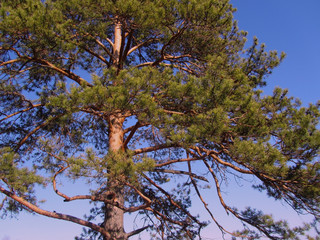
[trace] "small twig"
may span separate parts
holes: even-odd
[[[166,196],[172,205],[181,210],[189,217],[198,224],[201,225],[201,223],[185,209],[178,204],[172,199],[171,195],[162,188],[151,179],[144,174],[141,175],[146,179],[153,185],[161,192]]]
[[[226,229],[222,227],[216,219],[213,214],[208,207],[208,205],[204,200],[199,190],[197,185],[192,176],[190,176],[191,181],[200,200],[203,204],[207,212],[208,212],[212,219],[218,227],[223,234],[225,232],[228,233],[230,232],[226,230]],[[191,166],[190,162],[188,162],[188,167],[190,173],[191,171]]]
[[[196,157],[192,158],[178,159],[168,161],[163,163],[156,164],[155,167],[161,167],[173,164],[173,163],[184,162],[188,162],[200,160],[203,158],[201,157]]]
[[[50,118],[46,121],[39,125],[27,134],[17,145],[16,150],[18,150],[28,139],[28,138],[40,129],[44,127],[50,123],[51,122],[64,115],[65,114],[62,114],[58,115],[54,117]]]
[[[162,169],[157,168],[152,170],[152,171],[159,172],[161,172],[175,174],[182,174],[186,175],[191,176],[194,178],[207,182],[209,182],[205,177],[196,175],[195,173],[183,171],[182,170],[178,170]],[[188,162],[190,162],[189,160]]]
[[[7,196],[5,196],[0,205],[0,210],[3,208],[4,204],[7,199]]]

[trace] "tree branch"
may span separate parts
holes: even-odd
[[[136,191],[140,196],[145,201],[150,205],[151,201],[152,203],[151,199],[146,196],[133,185],[127,182],[125,184]]]
[[[128,51],[129,53],[130,46],[132,41],[133,35],[133,30],[132,30],[124,37],[130,36],[127,38],[127,42],[123,52],[122,58],[122,62],[124,62],[129,54]]]
[[[38,126],[28,133],[18,144],[16,148],[17,150],[26,142],[28,138],[40,129],[47,125],[51,122],[64,115],[65,114],[61,114],[59,115],[58,115],[49,119]]]
[[[130,237],[138,234],[150,227],[152,227],[148,225],[148,226],[143,227],[135,230],[131,232],[126,234],[127,236],[128,239]]]
[[[157,215],[161,217],[163,220],[176,224],[180,226],[184,226],[184,224],[182,222],[174,220],[162,214],[158,211],[153,209],[150,207],[149,207],[144,210],[146,210],[154,213],[155,217]]]
[[[163,109],[163,112],[170,114],[183,115],[185,115],[185,113],[181,112],[174,111]]]
[[[249,219],[246,219],[239,215],[239,213],[238,213],[227,205],[225,203],[221,193],[220,185],[218,179],[213,170],[205,159],[203,161],[213,177],[215,182],[216,186],[217,193],[221,204],[223,206],[227,213],[230,212],[236,217],[241,220],[247,223],[256,228],[266,235],[268,237],[271,239],[276,239],[270,235],[264,228],[249,221]],[[235,236],[233,233],[227,232],[230,234]],[[244,235],[243,237],[245,237]]]
[[[159,65],[162,66],[173,67],[175,68],[194,75],[195,71],[193,71],[189,69],[183,67],[175,64],[174,65],[172,61],[169,65],[169,63],[160,62]],[[148,66],[153,66],[155,62],[146,62],[135,66],[136,68]]]
[[[219,163],[223,165],[231,168],[241,173],[248,174],[255,174],[250,170],[248,170],[242,169],[228,162],[223,161],[223,160],[218,157],[219,153],[215,151],[211,150],[203,149],[205,148],[191,146],[189,148],[194,150],[200,154],[200,151],[205,153],[206,155],[211,157]],[[195,156],[196,156],[195,154],[190,151],[189,152],[189,153]]]
[[[193,56],[189,54],[185,54],[183,55],[176,56],[170,55],[166,55],[164,56],[164,60],[173,60],[183,58],[189,58]]]
[[[129,132],[130,131],[132,131],[133,127],[134,129],[136,125],[129,127],[123,130],[124,135],[125,134]],[[139,123],[139,128],[142,127],[147,126],[150,124],[148,123]]]
[[[7,201],[7,196],[5,196],[1,202],[0,206],[0,210],[2,210],[3,207],[5,202]]]
[[[92,55],[99,59],[107,65],[107,67],[110,67],[110,64],[107,59],[106,59],[102,56],[89,49],[85,47],[82,47],[83,49]]]
[[[152,170],[152,171],[159,172],[161,172],[175,174],[180,174],[187,175],[194,178],[207,182],[209,182],[205,177],[201,176],[199,176],[191,172],[181,171],[183,170],[178,170],[162,169],[157,168]],[[187,162],[190,163],[190,161]]]
[[[228,211],[232,211],[232,209],[228,206],[225,204],[223,197],[222,199],[222,196],[219,182],[213,170],[205,159],[203,159],[203,161],[211,174],[214,179],[216,186],[217,193],[221,204],[225,209],[227,214],[228,214]]]
[[[85,85],[91,87],[92,87],[92,84],[91,84],[84,79],[74,73],[69,71],[65,69],[60,68],[56,66],[50,62],[46,60],[42,59],[34,59],[30,57],[24,57],[27,58],[29,60],[40,63],[42,66],[47,67],[56,71],[76,82],[80,85]]]
[[[142,172],[142,176],[149,182],[154,186],[161,192],[165,195],[171,204],[182,211],[190,218],[198,224],[201,225],[201,223],[185,209],[178,204],[172,199],[171,195],[162,188],[151,179],[144,174]]]
[[[155,167],[162,167],[164,166],[174,164],[172,163],[185,162],[196,161],[202,159],[202,157],[196,157],[192,158],[178,159],[168,161],[163,163],[156,164]]]
[[[128,57],[131,53],[147,44],[155,41],[159,41],[159,39],[155,38],[151,38],[153,39],[149,39],[143,42],[138,44],[130,49],[127,54]]]
[[[137,130],[140,126],[140,122],[138,121],[133,127],[130,132],[129,136],[126,138],[123,144],[123,149],[126,149],[129,142],[134,135]]]
[[[180,29],[179,29],[177,33],[173,34],[167,43],[162,46],[161,53],[161,57],[152,64],[154,66],[158,65],[158,64],[164,60],[165,60],[165,50],[170,44],[181,36],[186,28],[186,26],[184,26]],[[185,23],[184,22],[180,24],[182,25],[181,26]]]
[[[224,228],[219,223],[216,219],[213,214],[208,207],[208,205],[204,200],[200,192],[196,183],[193,178],[193,176],[190,176],[191,181],[193,185],[198,197],[203,204],[207,212],[208,212],[212,219],[218,227],[220,230],[220,231],[228,233],[232,235],[233,235],[232,233],[228,231]],[[192,172],[191,167],[190,161],[189,163],[188,161],[188,166],[189,172]]]
[[[54,212],[47,211],[40,208],[33,204],[18,196],[14,193],[7,190],[0,186],[0,191],[9,197],[18,202],[24,206],[32,211],[41,215],[46,216],[52,218],[59,219],[76,223],[83,226],[88,227],[96,231],[101,233],[104,237],[111,238],[110,234],[101,227],[93,223],[73,216],[65,214]]]
[[[41,104],[35,104],[37,105],[33,105],[32,107],[25,109],[19,111],[6,116],[6,117],[0,120],[0,122],[5,121],[7,119],[12,117],[16,115],[30,110],[37,107],[42,106],[44,105]]]
[[[114,47],[114,43],[108,38],[104,39],[110,44],[112,48]],[[98,40],[96,38],[96,41],[98,44],[99,45],[102,47],[102,46],[106,49],[104,45]]]
[[[0,67],[6,65],[21,61],[21,59],[14,59],[0,63]]]
[[[135,155],[143,153],[150,152],[163,149],[177,147],[180,145],[176,144],[159,144],[159,145],[143,148],[137,149],[133,151]]]
[[[141,63],[141,64],[134,66],[137,68],[147,66],[152,66],[154,62],[144,62],[146,63]]]

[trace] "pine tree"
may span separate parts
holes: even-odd
[[[320,196],[319,161],[320,133],[317,128],[319,121],[319,105],[301,106],[299,101],[286,95],[288,91],[276,88],[271,96],[262,96],[261,88],[266,84],[266,78],[285,56],[274,51],[267,52],[256,38],[251,47],[245,49],[246,33],[238,29],[233,17],[234,8],[227,0],[2,0],[0,18],[0,69],[1,73],[0,142],[0,188],[3,198],[1,206],[3,214],[25,210],[49,217],[73,222],[87,227],[80,239],[126,239],[145,230],[155,233],[157,239],[195,239],[207,224],[189,211],[192,201],[191,192],[195,194],[220,230],[241,239],[258,239],[262,236],[272,239],[295,239],[312,225],[290,229],[286,221],[274,221],[271,216],[251,208],[242,211],[226,204],[222,193],[221,178],[235,177],[240,180],[249,176],[255,177],[258,183],[255,188],[276,199],[282,199],[298,212],[312,214],[318,221]],[[86,200],[95,203],[89,216],[83,219],[42,209],[36,193],[37,186],[46,186],[67,202]],[[227,226],[221,225],[203,197],[201,188],[210,183],[226,212],[240,220],[246,228],[230,233]],[[88,181],[87,190],[79,189],[79,195],[71,196],[59,189],[57,180]],[[145,219],[145,225],[129,233],[124,232],[124,213],[136,213]],[[195,170],[203,167],[207,170],[200,176]]]

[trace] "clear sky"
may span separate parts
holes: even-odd
[[[289,89],[290,95],[300,98],[305,104],[319,100],[320,81],[319,77],[320,63],[320,46],[319,42],[320,38],[320,0],[309,0],[305,1],[295,0],[232,0],[233,4],[238,10],[234,16],[238,20],[239,28],[249,32],[248,39],[251,40],[253,36],[257,36],[260,42],[266,44],[268,50],[273,50],[284,51],[287,55],[284,61],[274,72],[269,78],[270,87],[278,86]]]
[[[284,61],[274,72],[268,79],[270,86],[266,88],[266,93],[270,93],[275,86],[289,89],[289,95],[297,97],[301,99],[304,105],[319,100],[320,82],[319,76],[320,64],[320,0],[309,0],[305,1],[297,0],[233,0],[232,2],[238,10],[234,15],[238,22],[240,29],[248,31],[248,40],[251,41],[254,36],[258,37],[260,43],[265,43],[268,50],[273,50],[284,51],[287,55]],[[80,227],[72,223],[68,223],[39,216],[32,216],[28,214],[22,214],[16,219],[10,219],[0,220],[0,240],[70,240],[82,231]],[[281,204],[276,204],[260,195],[251,195],[252,191],[248,192],[239,187],[231,189],[234,194],[240,196],[235,200],[230,197],[229,201],[234,203],[238,202],[242,206],[251,204],[255,202],[257,206],[263,206],[271,212],[275,212],[282,217],[291,217],[292,213],[288,207],[283,207],[281,211],[278,210]],[[85,205],[80,205],[74,208],[69,205],[61,208],[75,214],[81,218]],[[55,210],[53,206],[65,204],[61,199],[54,197],[52,201],[46,205],[51,210]],[[206,236],[209,239],[221,239],[218,237],[211,237],[211,228],[206,229]],[[296,217],[296,222],[302,221],[302,217]],[[197,206],[193,210],[198,211]]]

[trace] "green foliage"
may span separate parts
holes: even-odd
[[[0,151],[0,178],[5,185],[9,188],[14,189],[18,194],[22,196],[27,200],[32,203],[36,203],[37,201],[34,191],[36,185],[40,185],[45,186],[46,182],[46,178],[36,173],[36,169],[30,170],[27,167],[19,168],[17,162],[20,161],[20,157],[13,151],[9,148],[2,148]],[[21,204],[11,199],[0,204],[0,210],[2,210],[1,218],[11,213],[18,213],[24,208]]]
[[[310,229],[310,225],[306,224],[302,227],[296,227],[291,229],[286,221],[274,221],[272,215],[264,215],[262,212],[255,209],[247,208],[246,210],[241,212],[241,217],[247,222],[252,225],[252,224],[256,225],[259,229],[263,229],[263,231],[268,238],[273,239],[288,239],[292,240],[301,239],[297,236],[305,236],[305,231]],[[241,232],[237,232],[236,235],[237,235],[244,239],[244,238],[240,236],[246,236],[245,239],[260,239],[262,236],[247,228],[247,229]]]
[[[224,208],[245,224],[245,231],[236,233],[240,238],[257,239],[263,235],[273,239],[297,239],[309,226],[290,229],[286,221],[274,221],[271,216],[249,208],[241,213],[224,203],[220,182],[233,175],[240,180],[248,174],[258,179],[255,188],[278,200],[283,200],[300,213],[310,213],[319,220],[320,173],[319,158],[320,141],[319,122],[320,118],[319,105],[302,106],[299,101],[288,96],[288,91],[276,88],[271,96],[262,96],[262,87],[266,85],[266,78],[285,56],[274,51],[267,52],[265,46],[254,39],[252,46],[245,50],[246,33],[239,30],[231,14],[235,11],[228,0],[95,0],[56,0],[52,1],[14,0],[1,2],[0,11],[0,103],[0,147],[1,151],[0,174],[0,187],[35,204],[34,186],[58,179],[85,180],[92,185],[87,189],[93,194],[89,198],[105,204],[103,193],[121,188],[115,195],[124,202],[117,202],[122,209],[142,215],[154,226],[149,229],[156,232],[155,237],[165,236],[169,239],[194,239],[201,236],[200,231],[207,224],[189,212],[194,189],[201,202],[208,207],[199,190],[208,176],[198,176],[199,172],[191,170],[191,164],[204,164]],[[96,216],[109,217],[104,208],[95,207],[88,218],[91,222]],[[16,213],[25,207],[9,199],[5,208]],[[86,232],[88,236],[99,237],[93,228]],[[56,190],[67,202],[72,199]],[[227,231],[212,218],[222,231]]]
[[[133,184],[137,184],[138,177],[141,173],[151,171],[153,170],[155,164],[154,159],[146,157],[144,157],[139,161],[134,161],[134,160],[130,154],[125,153],[117,153],[111,152],[105,157],[106,161],[109,175],[110,178],[114,177],[118,178],[119,176],[121,180],[122,176],[123,177]]]
[[[6,184],[22,194],[26,194],[32,192],[35,184],[43,184],[45,179],[41,176],[36,174],[36,170],[34,168],[31,172],[28,168],[17,168],[16,162],[19,158],[15,152],[8,148],[2,148],[0,151],[1,158],[0,161],[0,178],[5,181]]]

